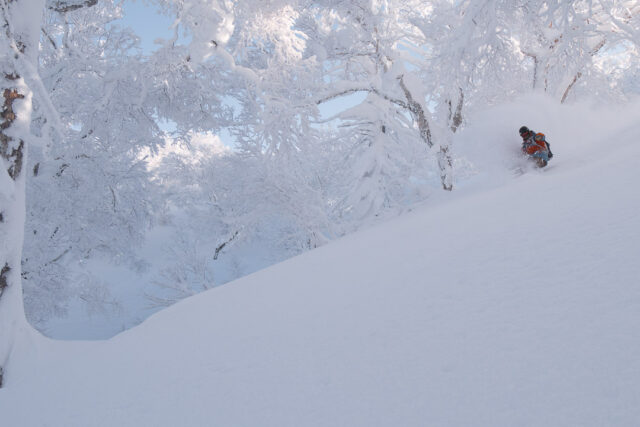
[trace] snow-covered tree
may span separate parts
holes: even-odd
[[[189,47],[192,52],[208,48],[208,55],[198,55],[199,62],[196,66],[204,70],[225,70],[222,77],[227,83],[225,94],[227,103],[232,105],[234,117],[226,126],[235,139],[235,152],[221,157],[216,156],[202,163],[197,171],[190,171],[188,176],[198,175],[197,195],[184,206],[192,223],[188,226],[198,228],[198,243],[210,257],[200,257],[203,264],[236,264],[237,274],[251,272],[252,266],[241,267],[234,254],[248,247],[260,247],[272,263],[326,242],[330,231],[325,207],[324,174],[319,165],[324,163],[316,131],[308,119],[315,114],[315,106],[300,107],[300,100],[309,96],[311,75],[316,72],[315,60],[303,56],[305,46],[304,35],[294,27],[298,14],[289,2],[274,2],[258,10],[245,1],[224,8],[226,15],[222,20],[220,9],[211,19],[212,25],[203,30],[199,25],[193,30],[194,38]],[[169,268],[158,282],[164,288],[173,289],[178,295],[189,291],[176,278],[191,274],[180,265],[193,265],[194,259],[182,259]],[[192,28],[202,20],[190,15],[191,9],[182,8],[184,21]],[[201,289],[201,285],[193,283],[192,289]],[[204,271],[205,266],[189,268]],[[150,296],[154,302],[162,301]]]
[[[602,1],[549,1],[530,0],[522,6],[523,13],[519,15],[518,39],[522,54],[532,62],[531,82],[534,90],[543,91],[550,94],[564,103],[582,82],[585,86],[599,80],[598,90],[603,84],[611,87],[610,74],[603,76],[601,70],[595,66],[597,59],[603,55],[610,55],[612,50],[628,49],[635,44],[637,49],[639,41],[637,28],[640,14],[640,8],[635,1],[622,0]],[[593,94],[596,90],[592,87],[586,92]]]
[[[435,166],[440,172],[442,187],[451,190],[451,161],[445,145],[433,140],[431,113],[426,104],[427,99],[405,46],[411,43],[417,33],[415,27],[408,19],[407,7],[399,2],[354,1],[346,2],[316,2],[317,8],[311,9],[300,24],[309,36],[309,55],[315,55],[323,71],[322,79],[315,81],[315,89],[311,98],[317,105],[358,92],[366,94],[362,104],[333,117],[345,134],[339,139],[348,143],[345,152],[347,161],[341,161],[344,193],[337,197],[342,201],[337,205],[339,218],[357,222],[379,215],[386,209],[402,207],[413,182],[425,182],[425,173]],[[432,163],[423,155],[418,154],[418,147],[439,161]],[[416,158],[422,161],[421,167],[416,167]]]
[[[36,66],[40,18],[44,5],[43,1],[36,0],[1,1],[0,40],[0,93],[2,93],[2,109],[0,130],[0,387],[5,374],[4,369],[11,355],[12,345],[25,330],[26,324],[22,299],[21,272],[20,262],[23,242],[23,230],[25,219],[25,188],[27,149],[34,141],[34,136],[30,130],[33,96],[32,86],[37,84]]]
[[[164,143],[163,134],[156,122],[156,108],[159,89],[145,78],[145,65],[138,54],[131,53],[138,40],[131,32],[111,25],[121,14],[120,6],[109,2],[101,2],[90,7],[51,7],[46,10],[40,56],[40,73],[52,105],[58,112],[62,136],[32,150],[33,168],[28,177],[28,209],[23,269],[27,314],[31,322],[38,323],[54,314],[63,314],[72,295],[104,295],[105,291],[97,292],[86,288],[97,280],[87,281],[83,263],[97,256],[136,266],[135,248],[142,242],[156,210],[160,210],[159,190],[154,187],[141,152],[147,148],[154,149]],[[46,121],[42,102],[36,102],[34,129],[41,128]]]

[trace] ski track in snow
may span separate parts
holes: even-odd
[[[640,125],[622,124],[605,151],[594,155],[599,135],[582,144],[551,144],[555,155],[548,172],[533,171],[514,179],[507,170],[477,172],[486,188],[479,192],[471,181],[454,194],[445,194],[412,212],[182,302],[160,312],[138,326],[104,342],[58,342],[25,330],[8,368],[7,388],[0,390],[0,417],[3,426],[488,426],[629,426],[640,425],[640,193],[637,189]]]

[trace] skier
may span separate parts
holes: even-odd
[[[552,152],[551,152],[549,143],[547,142],[543,133],[537,133],[531,130],[527,126],[523,126],[518,130],[523,140],[521,149],[523,153],[534,160],[537,166],[541,168],[546,166],[548,162],[553,156]]]

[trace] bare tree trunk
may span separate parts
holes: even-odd
[[[448,191],[452,191],[453,187],[453,164],[452,159],[449,153],[449,145],[442,144],[438,153],[438,164],[440,171],[440,176],[442,185],[444,190]]]
[[[453,176],[452,172],[453,168],[452,160],[449,151],[451,139],[448,139],[446,144],[441,144],[439,153],[438,154],[438,163],[441,174],[441,181],[445,190],[452,190],[453,186]],[[449,108],[448,121],[448,127],[454,135],[455,134],[463,122],[463,116],[464,94],[462,88],[459,88],[459,95],[456,104],[455,112],[453,109],[453,104],[451,99],[447,99],[447,103]]]
[[[402,75],[399,77],[399,83],[407,99],[408,108],[414,118],[417,122],[421,139],[426,143],[429,148],[433,148],[433,142],[430,127],[424,109],[420,103],[414,100],[411,93],[404,83]],[[444,190],[451,191],[453,187],[452,180],[452,160],[449,153],[449,148],[447,144],[441,144],[438,154],[438,165],[440,170],[441,182]]]

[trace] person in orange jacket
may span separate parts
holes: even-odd
[[[553,156],[551,152],[550,147],[543,133],[537,133],[531,130],[527,126],[523,126],[518,130],[523,140],[521,149],[523,153],[532,158],[539,167],[545,167]]]

